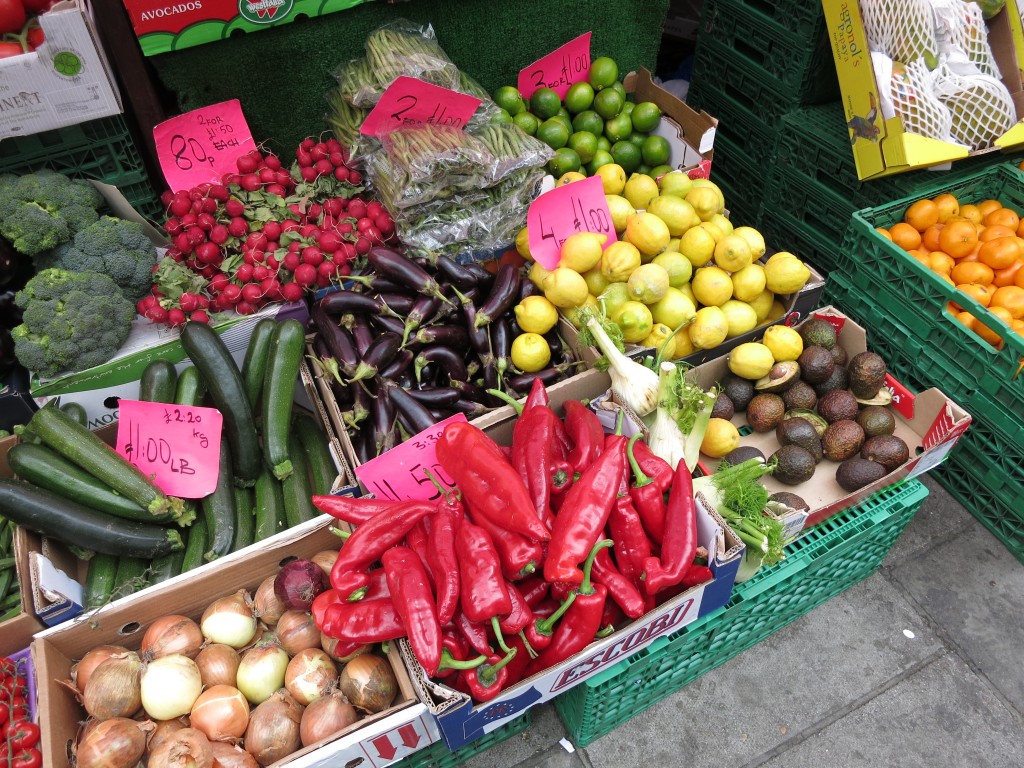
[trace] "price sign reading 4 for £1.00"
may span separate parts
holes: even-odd
[[[563,185],[543,194],[532,203],[528,211],[527,224],[530,253],[539,264],[547,269],[553,269],[557,266],[564,241],[574,233],[588,231],[607,235],[606,247],[617,239],[602,182],[600,176],[593,176],[588,178]]]

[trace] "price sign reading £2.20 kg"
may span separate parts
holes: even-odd
[[[546,269],[553,269],[558,265],[562,245],[573,233],[589,231],[606,235],[605,248],[617,239],[601,178],[597,175],[564,185],[543,194],[532,203],[528,211],[527,224],[530,253],[537,262]]]
[[[118,402],[119,416],[116,447],[118,453],[148,476],[152,477],[157,486],[167,494],[184,498],[200,498],[214,491],[218,479],[220,443],[223,415],[216,408],[192,407],[123,399]]]

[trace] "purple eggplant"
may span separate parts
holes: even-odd
[[[445,256],[440,256],[437,260],[436,267],[439,273],[449,282],[461,290],[469,289],[477,285],[479,277],[473,271]]]
[[[497,319],[510,309],[518,297],[521,281],[521,273],[518,267],[506,263],[500,268],[486,300],[479,306],[474,322],[477,327],[485,326]]]
[[[339,290],[326,295],[318,302],[318,306],[325,312],[331,315],[354,314],[376,314],[385,310],[383,304],[379,299],[366,294],[351,290]]]
[[[382,370],[395,359],[401,347],[402,340],[400,335],[395,333],[385,333],[373,341],[359,363],[356,370],[349,380],[349,384],[376,376]]]
[[[446,408],[454,405],[461,397],[461,393],[456,389],[452,387],[426,387],[418,389],[411,389],[407,390],[409,395],[429,408],[442,407]]]
[[[435,362],[439,368],[442,380],[450,379],[457,381],[467,381],[469,377],[465,361],[461,355],[450,346],[434,345],[421,350],[415,357],[414,370],[417,382],[422,381],[422,372],[424,367]]]
[[[367,316],[360,315],[353,317],[353,322],[351,326],[351,333],[355,343],[358,354],[361,358],[366,352],[378,335],[371,325],[370,320]]]
[[[396,379],[408,370],[412,364],[415,356],[411,350],[405,349],[401,349],[391,363],[381,370],[379,375],[383,378],[392,379]]]
[[[464,414],[470,419],[480,416],[487,412],[489,408],[481,402],[464,398],[459,398],[452,406],[453,409]]]
[[[405,320],[402,341],[403,346],[407,343],[410,333],[418,328],[432,318],[442,303],[441,299],[435,296],[429,295],[418,298]]]
[[[439,344],[451,347],[457,350],[466,348],[469,343],[469,336],[464,326],[450,325],[432,325],[418,329],[409,340],[411,344],[417,346],[425,346]]]
[[[386,396],[394,405],[402,422],[411,433],[416,434],[436,424],[427,407],[415,399],[405,390],[395,382],[388,380],[382,380],[382,387]],[[378,398],[382,394],[378,392]]]
[[[398,315],[404,315],[411,311],[415,303],[417,297],[406,293],[398,292],[386,292],[378,295],[378,299],[384,303],[391,311]]]
[[[373,271],[389,280],[412,289],[421,294],[437,297],[443,301],[447,301],[442,292],[439,283],[422,268],[398,252],[390,249],[378,247],[371,249],[367,256],[367,263]]]
[[[345,328],[341,326],[332,318],[317,304],[312,309],[311,318],[317,331],[317,339],[320,340],[336,363],[332,366],[329,361],[320,354],[321,363],[336,377],[340,379],[338,370],[346,376],[354,375],[360,360],[360,355],[352,336]]]

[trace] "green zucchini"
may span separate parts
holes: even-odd
[[[277,321],[272,318],[262,318],[255,326],[244,357],[241,372],[247,397],[254,412],[260,408],[261,402],[260,398],[271,345],[271,338],[277,325]]]
[[[285,518],[282,483],[275,478],[265,465],[257,480],[255,487],[255,497],[256,501],[255,512],[255,541],[261,541],[283,530]]]
[[[81,404],[74,402],[68,402],[59,406],[63,412],[83,426],[88,426],[88,419],[86,410]]]
[[[206,386],[198,369],[194,366],[188,366],[181,373],[178,378],[173,402],[178,405],[195,406],[201,406],[206,394]]]
[[[154,559],[151,563],[150,584],[156,584],[178,575],[182,572],[182,567],[185,556],[185,548],[159,558]]]
[[[253,489],[237,488],[236,486],[233,490],[235,509],[235,525],[234,536],[231,549],[236,551],[250,545],[254,542],[255,530],[255,523],[253,493]]]
[[[121,556],[151,558],[164,555],[183,547],[181,536],[175,529],[141,522],[123,520],[98,512],[46,490],[20,480],[0,478],[0,514],[18,524],[52,538],[72,543],[96,552]]]
[[[117,599],[134,593],[148,586],[148,575],[149,563],[147,559],[132,557],[121,557],[118,562],[117,569],[114,579],[113,598]]]
[[[173,520],[170,511],[155,517],[133,501],[112,490],[90,474],[48,447],[30,443],[20,443],[9,449],[8,462],[13,472],[22,479],[92,509],[126,519],[142,522],[169,522]]]
[[[86,579],[84,587],[84,607],[88,609],[99,607],[110,601],[114,586],[116,573],[119,560],[116,556],[97,552],[89,561]]]
[[[281,483],[284,502],[285,520],[286,527],[290,528],[317,517],[319,513],[313,506],[311,501],[312,491],[308,477],[305,458],[297,437],[293,435],[290,441],[289,450],[293,457],[294,469]]]
[[[328,438],[314,418],[306,413],[300,412],[294,415],[292,430],[297,436],[309,468],[314,493],[320,495],[329,494],[338,475],[338,470],[328,446]]]
[[[187,572],[204,564],[204,557],[207,547],[206,525],[204,519],[200,516],[187,530],[187,539],[182,566],[182,572]]]
[[[289,439],[292,404],[305,342],[304,328],[297,320],[289,319],[277,324],[270,342],[269,358],[264,378],[262,404],[262,435],[265,459],[276,477],[282,480],[289,476],[293,470]]]
[[[252,487],[259,473],[262,459],[256,432],[252,408],[246,396],[240,372],[221,337],[205,323],[187,322],[182,330],[180,339],[183,347],[202,376],[215,406],[220,410],[223,416],[223,432],[227,436],[231,452],[234,483],[242,487]]]
[[[139,400],[143,401],[161,403],[173,403],[176,389],[177,372],[173,364],[164,359],[157,359],[150,362],[143,371],[140,382]]]
[[[214,491],[202,499],[201,503],[207,538],[207,550],[204,555],[205,560],[210,561],[231,553],[235,530],[235,505],[230,472],[224,471],[231,466],[231,453],[227,437],[222,435],[220,450],[220,470]]]
[[[159,520],[168,512],[179,525],[187,525],[192,521],[182,499],[167,496],[152,480],[118,454],[87,428],[77,423],[58,408],[46,406],[40,409],[33,415],[29,423],[30,430],[46,444],[64,457],[88,472],[110,488],[137,503]]]

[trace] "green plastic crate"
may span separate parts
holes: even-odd
[[[453,752],[448,748],[443,739],[403,759],[395,764],[396,768],[451,768],[462,764],[490,748],[526,731],[532,722],[532,712],[526,709],[521,715],[497,729]]]
[[[823,241],[842,244],[853,214],[857,209],[857,205],[844,195],[787,166],[776,164],[772,169],[770,177],[764,187],[763,208],[767,211],[784,211],[803,225],[804,229],[816,232]]]
[[[766,19],[794,34],[801,40],[812,40],[824,29],[824,16],[820,4],[802,2],[798,0],[735,0],[745,8],[760,14]]]
[[[826,520],[786,547],[787,559],[771,567],[761,569],[752,579],[736,586],[727,607],[655,643],[611,668],[555,698],[555,707],[576,743],[585,746],[734,656],[875,572],[894,543],[927,497],[927,488],[917,480],[909,480],[876,493],[860,505]]]
[[[715,148],[710,177],[722,190],[730,219],[735,226],[757,226],[759,218],[761,181],[763,170],[763,163],[755,160],[737,145],[724,136],[718,135],[715,142]]]

